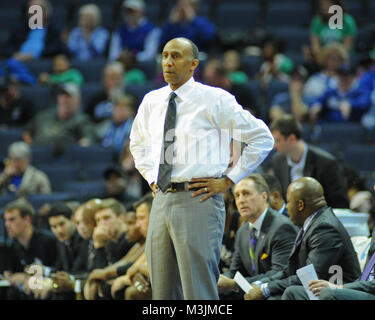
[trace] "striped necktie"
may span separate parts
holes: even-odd
[[[364,270],[360,279],[362,281],[367,281],[371,272],[374,268],[375,264],[375,251],[373,254],[366,265],[365,269]]]
[[[171,179],[172,166],[171,159],[166,159],[165,155],[167,150],[169,146],[173,144],[174,139],[171,141],[166,141],[165,139],[167,134],[169,130],[175,129],[176,117],[176,104],[175,99],[177,95],[173,92],[172,92],[169,100],[167,112],[165,117],[164,128],[164,134],[162,152],[161,162],[159,168],[157,184],[163,193],[167,190],[170,185]]]

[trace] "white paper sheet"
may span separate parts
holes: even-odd
[[[319,298],[312,293],[308,288],[308,283],[313,280],[318,280],[318,278],[314,267],[313,264],[311,264],[297,270],[296,273],[300,280],[308,295],[311,301],[312,300],[318,300]]]
[[[0,287],[10,287],[10,285],[9,281],[5,280],[0,280]]]
[[[241,273],[237,271],[234,277],[235,282],[236,282],[241,289],[246,293],[247,293],[253,288],[249,282],[243,277]]]

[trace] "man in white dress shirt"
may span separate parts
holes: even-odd
[[[166,44],[162,53],[162,66],[164,78],[168,85],[145,95],[134,121],[130,137],[130,149],[134,158],[136,167],[149,184],[153,192],[154,196],[146,245],[146,252],[151,278],[153,299],[218,299],[217,282],[220,273],[218,269],[225,218],[225,209],[222,193],[247,176],[261,163],[273,147],[274,140],[268,128],[263,121],[257,119],[239,105],[231,94],[222,89],[207,86],[194,81],[193,74],[199,63],[196,44],[185,38],[174,38]]]

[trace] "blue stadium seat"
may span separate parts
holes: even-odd
[[[53,192],[62,190],[62,186],[65,182],[69,181],[78,180],[80,179],[79,172],[76,166],[71,164],[47,165],[41,165],[35,164],[36,167],[41,170],[47,175],[50,180],[52,187]]]
[[[74,200],[77,198],[76,194],[73,192],[55,192],[48,195],[37,194],[28,196],[27,199],[33,206],[35,210],[39,210],[42,205],[48,203],[48,204],[52,204],[56,202]]]
[[[83,169],[83,175],[85,180],[97,180],[104,179],[103,177],[103,173],[110,165],[106,163],[97,163],[99,164],[88,165],[84,168]]]
[[[50,165],[54,163],[55,159],[52,152],[52,148],[50,146],[42,145],[32,145],[31,149],[32,153],[32,163],[39,165],[49,164]]]
[[[19,19],[21,18],[20,9],[16,7],[14,8],[9,8],[5,10],[3,8],[0,12],[0,29],[10,30],[16,27],[23,20]]]
[[[246,55],[242,57],[241,62],[242,68],[246,74],[250,77],[254,77],[258,72],[261,64],[262,62],[262,58],[259,56],[248,56]]]
[[[84,199],[97,197],[101,197],[105,191],[105,187],[104,182],[103,180],[94,180],[90,181],[77,181],[67,182],[63,184],[63,189],[67,192],[71,192],[78,196],[80,198],[78,199],[84,198]]]
[[[86,147],[82,147],[77,145],[73,145],[68,148],[66,155],[66,162],[80,165],[82,168],[88,165],[88,164],[101,163],[109,164],[113,162],[114,156],[112,149],[103,147],[98,145],[95,145]]]
[[[351,165],[356,169],[362,171],[375,171],[375,145],[357,145],[353,144],[346,147],[344,154],[344,160]]]
[[[22,86],[21,89],[21,95],[26,98],[31,100],[34,103],[36,112],[37,111],[47,108],[51,107],[52,102],[53,102],[51,98],[50,89],[48,86],[42,86],[37,85],[33,86]]]
[[[253,2],[239,3],[223,2],[218,6],[215,21],[218,28],[227,29],[225,28],[236,29],[250,29],[254,27],[258,23],[258,19],[259,11],[258,3]]]
[[[154,79],[156,75],[157,66],[156,61],[152,60],[150,61],[140,61],[136,63],[136,68],[137,68],[143,71],[145,75],[147,80],[150,81],[154,80]]]
[[[44,59],[37,59],[25,62],[25,64],[28,69],[33,75],[37,77],[40,73],[44,72],[51,73],[52,71],[52,59],[48,59],[42,58]]]
[[[273,35],[277,39],[281,39],[285,41],[285,51],[289,51],[296,52],[300,53],[301,51],[302,45],[310,43],[310,36],[308,28],[301,28],[297,26],[287,26],[289,27],[284,27],[272,28],[269,30]]]
[[[143,98],[145,94],[152,90],[156,89],[157,86],[156,86],[154,82],[148,82],[144,84],[134,84],[126,86],[125,90],[128,94],[129,93],[135,97],[138,102],[142,101]]]
[[[358,144],[363,142],[365,133],[363,129],[359,123],[325,123],[315,127],[311,135],[311,140],[320,143],[337,143],[342,145],[353,144]]]
[[[81,90],[82,104],[82,109],[84,109],[87,105],[88,102],[92,97],[94,95],[101,92],[103,89],[103,87],[101,83],[99,82],[90,82],[92,83],[87,83],[83,85]]]
[[[277,80],[274,80],[270,82],[267,89],[266,98],[266,104],[267,108],[269,108],[272,101],[272,100],[277,93],[284,92],[288,92],[288,84]]]
[[[75,60],[72,61],[72,66],[80,71],[86,83],[94,82],[97,83],[101,82],[102,79],[103,69],[106,62],[104,58],[99,58],[97,59],[92,59],[87,61]]]
[[[13,194],[0,194],[0,213],[3,212],[5,206],[10,202],[16,199],[15,195]]]
[[[22,141],[22,128],[1,128],[0,131],[0,162],[2,162],[7,155],[7,153],[9,145],[13,143],[13,142]]]
[[[307,1],[293,2],[281,2],[277,1],[270,4],[267,11],[266,18],[266,25],[269,26],[281,27],[282,26],[294,26],[309,25],[309,4]]]

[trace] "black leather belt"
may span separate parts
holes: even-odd
[[[193,188],[189,189],[188,187],[190,184],[190,182],[180,182],[176,183],[172,182],[170,186],[165,192],[165,193],[170,192],[172,193],[184,191],[195,191],[200,189],[202,188]]]

